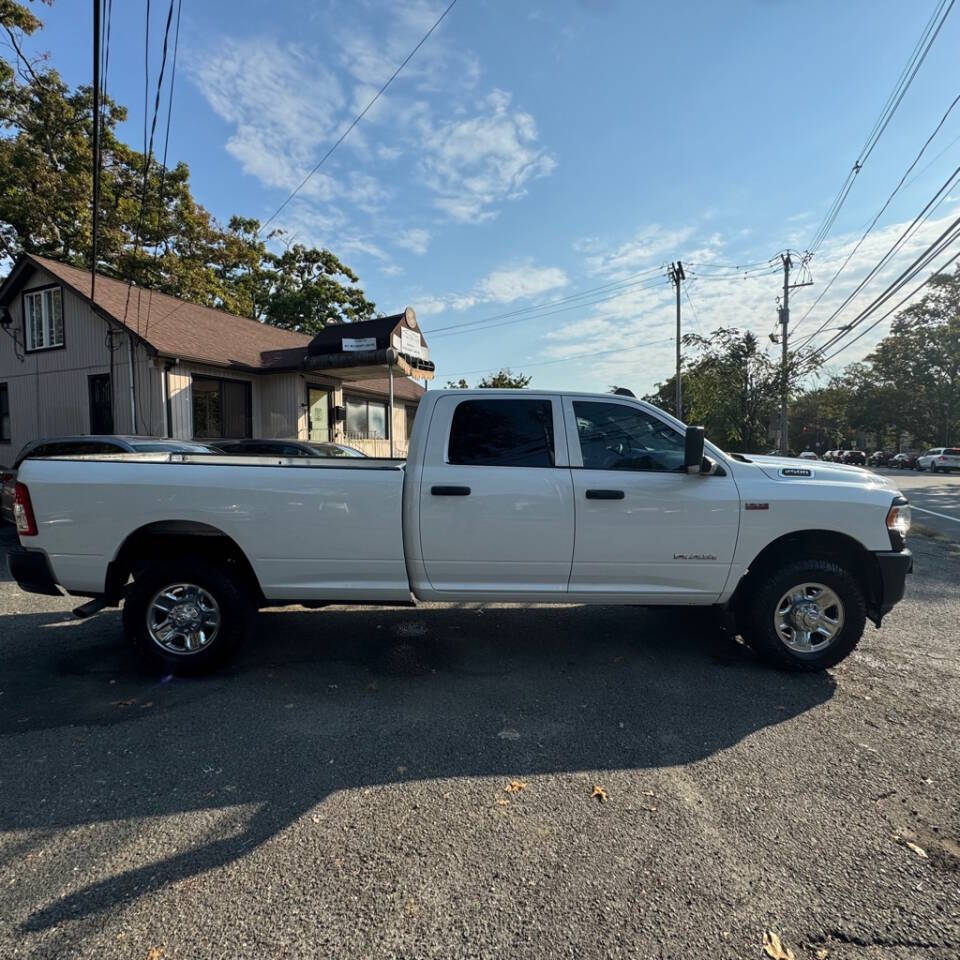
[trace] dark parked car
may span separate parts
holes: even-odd
[[[99,435],[82,435],[78,436],[50,438],[31,442],[22,447],[11,468],[5,468],[2,474],[2,489],[0,493],[0,519],[14,523],[13,508],[17,471],[22,461],[28,457],[32,458],[138,452],[205,453],[219,453],[214,447],[205,443],[143,436]]]
[[[892,468],[899,469],[913,469],[916,467],[917,457],[917,453],[897,453],[890,461],[888,465]]]
[[[865,466],[867,462],[867,458],[864,451],[856,450],[848,450],[843,452],[841,462],[850,465],[854,465]]]
[[[884,466],[888,465],[894,456],[892,452],[878,450],[869,456],[868,461],[869,465],[874,466]]]
[[[285,457],[347,457],[354,458],[367,456],[363,452],[347,445],[331,442],[319,442],[288,439],[245,439],[216,441],[215,445],[221,452],[234,455],[259,455]]]

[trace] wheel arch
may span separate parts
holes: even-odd
[[[245,553],[232,537],[213,525],[191,520],[165,520],[148,523],[131,532],[124,540],[107,569],[105,588],[105,598],[109,604],[117,604],[122,597],[128,580],[149,563],[174,559],[187,552],[191,558],[200,557],[230,566],[236,573],[254,592],[258,605],[265,603],[259,581]]]
[[[857,580],[864,594],[869,618],[879,625],[879,606],[882,596],[882,586],[879,567],[876,556],[854,537],[834,530],[810,529],[787,533],[770,542],[752,559],[731,598],[730,607],[735,610],[749,596],[752,585],[760,574],[798,559],[809,558],[832,560],[848,570]]]

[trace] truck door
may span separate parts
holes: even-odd
[[[689,475],[684,470],[684,436],[675,427],[634,401],[617,398],[594,400],[565,397],[564,406],[576,508],[576,542],[570,582],[570,593],[636,595],[659,602],[716,599],[724,588],[731,564],[738,534],[740,503],[737,489],[731,475]]]
[[[560,398],[524,393],[519,397],[446,396],[439,400],[433,413],[421,477],[420,498],[420,550],[425,573],[435,591],[478,594],[538,594],[566,591],[573,554],[574,508]]]

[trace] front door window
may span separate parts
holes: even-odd
[[[309,440],[315,442],[326,442],[333,439],[330,435],[329,410],[329,391],[311,387],[308,392]]]
[[[109,374],[99,374],[88,377],[90,428],[90,434],[101,435],[113,434],[114,430],[112,410],[112,394]]]

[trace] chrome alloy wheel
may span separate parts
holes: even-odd
[[[802,583],[788,590],[779,601],[774,614],[774,627],[781,641],[791,650],[801,653],[817,653],[831,644],[844,625],[844,608],[839,596],[830,588],[820,583]]]
[[[221,625],[221,612],[216,600],[208,591],[194,584],[179,583],[166,586],[155,594],[147,608],[146,623],[150,637],[164,652],[179,655],[191,655],[206,649],[217,636]]]

